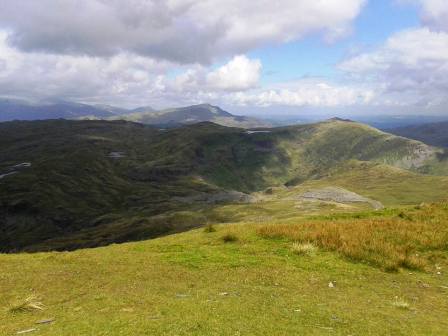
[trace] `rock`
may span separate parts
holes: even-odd
[[[377,210],[385,207],[378,201],[367,198],[355,193],[345,189],[337,187],[324,187],[324,188],[308,191],[300,195],[298,199],[305,200],[313,200],[330,201],[340,203],[367,203]]]
[[[47,324],[51,323],[55,321],[55,319],[45,319],[43,320],[37,321],[36,324]]]
[[[231,202],[232,203],[252,203],[256,202],[256,198],[248,194],[236,191],[219,191],[221,192],[205,193],[199,193],[195,195],[183,197],[173,197],[173,200],[189,204],[200,202],[211,204]]]
[[[109,158],[117,159],[126,157],[125,153],[123,152],[110,152],[108,155]]]
[[[33,332],[39,330],[35,328],[33,328],[29,329],[16,332],[18,333],[16,334],[23,334]]]

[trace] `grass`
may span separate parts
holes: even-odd
[[[221,237],[222,241],[226,243],[237,242],[239,240],[237,235],[236,235],[232,233],[228,233]]]
[[[216,227],[212,224],[207,224],[204,228],[204,232],[207,233],[211,233],[216,232]]]
[[[21,301],[15,303],[9,308],[9,312],[14,313],[26,312],[39,311],[44,309],[44,307],[43,303],[39,301],[37,297],[34,295],[32,295]]]
[[[419,206],[405,212],[401,211],[395,216],[374,217],[361,219],[355,218],[346,218],[330,220],[312,220],[304,221],[294,224],[267,225],[260,227],[257,231],[263,238],[285,238],[289,240],[306,243],[311,242],[320,248],[329,251],[335,251],[351,260],[368,263],[389,271],[396,271],[400,268],[423,270],[427,270],[440,253],[448,249],[448,203],[439,203],[441,204]]]
[[[410,309],[410,304],[405,299],[397,297],[396,296],[392,304],[393,306],[402,309],[406,309],[404,310]]]
[[[317,249],[315,245],[311,243],[307,242],[303,243],[299,242],[294,242],[291,248],[292,252],[298,255],[303,255],[310,256],[314,255],[317,251]]]
[[[30,329],[40,320],[54,319],[55,323],[39,325],[39,335],[213,335],[236,335],[240,334],[261,335],[289,335],[293,334],[322,335],[445,335],[448,326],[447,275],[444,271],[448,266],[446,246],[437,245],[446,225],[447,203],[440,203],[391,211],[377,212],[371,217],[366,213],[359,219],[356,214],[304,220],[289,224],[280,222],[276,224],[285,235],[260,236],[260,231],[273,226],[265,223],[246,223],[215,225],[220,235],[204,234],[203,228],[152,240],[69,252],[0,255],[0,307],[12,307],[17,297],[28,297],[32,293],[45,299],[45,310],[33,310],[18,314],[8,309],[0,309],[0,335],[13,335],[18,331]],[[401,268],[398,272],[388,273],[369,259],[379,251],[366,254],[367,260],[353,260],[336,251],[322,247],[311,239],[297,240],[301,225],[307,230],[321,227],[326,222],[331,228],[334,222],[341,226],[348,225],[345,233],[353,239],[360,231],[349,234],[357,220],[362,229],[367,221],[374,223],[389,220],[390,226],[379,226],[379,230],[392,230],[390,234],[381,231],[376,237],[389,237],[392,251],[401,251],[401,240],[409,241],[427,263],[427,271],[415,271]],[[310,242],[320,249],[312,258],[297,257],[291,247],[295,241],[303,243]],[[225,244],[221,238],[226,235],[238,236],[238,244]],[[406,226],[405,232],[393,228],[397,226]],[[400,211],[406,214],[406,218],[399,218]],[[368,238],[366,234],[359,237],[361,241]],[[434,244],[425,240],[434,237]],[[292,231],[294,240],[288,237]],[[407,234],[394,237],[401,232]]]

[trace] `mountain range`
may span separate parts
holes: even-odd
[[[275,128],[249,129],[226,127],[209,122],[204,122],[167,129],[127,121],[81,120],[16,121],[0,123],[0,248],[3,252],[20,251],[67,250],[149,238],[180,231],[204,224],[211,220],[219,222],[232,220],[215,209],[221,204],[234,203],[250,204],[276,196],[275,202],[284,203],[297,196],[304,186],[344,187],[386,205],[408,204],[444,198],[448,187],[448,157],[443,149],[429,146],[420,142],[383,132],[366,125],[336,118],[318,123]],[[277,195],[276,188],[283,191]]]
[[[254,118],[242,116],[236,116],[217,107],[209,104],[202,104],[177,108],[166,109],[158,111],[148,106],[140,107],[133,109],[128,109],[120,108],[108,105],[91,105],[87,104],[63,101],[55,101],[33,102],[15,99],[0,99],[0,121],[25,120],[66,119],[71,119],[75,120],[82,119],[126,120],[148,124],[157,125],[161,127],[176,127],[181,125],[207,121],[213,122],[221,125],[228,126],[248,128],[273,126],[271,123]]]
[[[430,145],[442,147],[448,147],[448,121],[442,122],[421,124],[403,127],[390,129],[389,132],[397,135],[418,140]]]

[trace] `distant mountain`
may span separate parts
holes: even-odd
[[[443,122],[433,123],[396,128],[389,130],[390,133],[401,136],[421,141],[429,145],[444,147],[448,148],[448,121]]]
[[[110,105],[104,104],[96,104],[92,106],[103,111],[105,111],[109,112],[114,115],[119,115],[129,113],[130,111],[124,108],[122,108]]]
[[[272,127],[271,123],[254,118],[242,116],[236,116],[229,113],[216,106],[205,104],[176,108],[166,109],[158,111],[149,106],[145,106],[132,109],[121,108],[109,105],[104,105],[100,104],[94,105],[63,101],[29,102],[24,100],[12,99],[0,99],[0,122],[16,120],[76,119],[93,120],[123,120],[166,127],[177,127],[182,125],[208,121],[225,126],[245,128]]]
[[[157,111],[155,109],[150,106],[142,106],[144,107],[139,107],[129,111],[129,113],[145,113]]]
[[[76,119],[88,117],[99,118],[99,119],[112,117],[117,113],[123,114],[126,110],[121,109],[109,106],[99,105],[94,106],[86,104],[62,101],[52,102],[42,102],[34,103],[23,100],[11,99],[0,99],[0,121],[21,120],[34,120],[57,119]]]
[[[111,119],[119,119],[153,125],[163,125],[172,126],[190,124],[201,122],[212,122],[221,125],[231,127],[249,128],[266,127],[273,126],[268,122],[254,118],[242,116],[236,116],[219,108],[219,107],[208,104],[200,104],[191,106],[167,109],[158,111],[137,109],[140,110],[135,113],[131,113],[124,115],[112,117]]]

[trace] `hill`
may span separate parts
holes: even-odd
[[[100,118],[106,118],[111,117],[117,113],[123,114],[125,110],[105,105],[98,105],[94,106],[90,105],[64,101],[52,102],[46,102],[32,103],[27,101],[14,99],[0,99],[0,121],[23,120],[34,120],[57,119],[76,119],[89,117]]]
[[[2,251],[72,249],[105,245],[115,242],[145,239],[188,229],[211,222],[224,222],[258,215],[262,212],[276,216],[280,213],[322,213],[370,207],[363,203],[348,205],[323,202],[311,206],[306,202],[291,199],[291,193],[314,181],[320,181],[321,186],[340,186],[388,205],[408,204],[416,202],[441,200],[448,186],[446,177],[424,175],[420,173],[446,173],[447,160],[440,156],[440,150],[415,141],[391,135],[361,124],[337,120],[314,124],[270,129],[247,130],[220,126],[212,123],[202,123],[166,130],[124,121],[80,121],[53,120],[29,122],[0,123],[0,244]],[[383,178],[364,186],[355,176],[369,175],[371,170]],[[286,188],[287,192],[265,194],[264,189],[271,188]],[[402,183],[391,193],[381,191],[391,187],[392,183]],[[241,211],[234,211],[228,204],[239,206]],[[361,161],[371,163],[367,166],[359,165]],[[428,192],[422,192],[422,184]]]
[[[429,145],[448,148],[448,121],[442,122],[416,125],[398,128],[391,129],[389,132],[397,135],[421,141]]]
[[[447,234],[448,206],[446,202],[370,212],[301,218],[290,217],[264,222],[257,221],[220,225],[147,241],[65,253],[51,253],[0,255],[1,274],[0,279],[0,335],[12,335],[25,331],[38,335],[223,335],[441,335],[445,334],[448,317],[447,286]]]
[[[161,110],[156,110],[149,106],[144,106],[133,109],[129,109],[121,108],[109,105],[99,104],[93,105],[64,101],[53,101],[31,102],[23,100],[13,99],[4,99],[0,98],[0,122],[18,120],[42,120],[59,119],[82,120],[124,120],[154,125],[160,127],[178,127],[187,124],[191,124],[201,122],[213,122],[225,126],[247,128],[266,127],[273,126],[268,122],[262,121],[257,119],[243,116],[235,116],[227,112],[216,106],[205,104]]]
[[[253,118],[242,116],[236,116],[219,108],[219,107],[208,104],[201,104],[190,106],[177,108],[167,109],[159,111],[155,111],[151,109],[141,108],[136,110],[136,113],[131,113],[111,118],[114,119],[120,119],[147,124],[166,126],[176,126],[201,122],[212,122],[221,125],[231,127],[249,128],[266,127],[272,126],[270,123]]]

